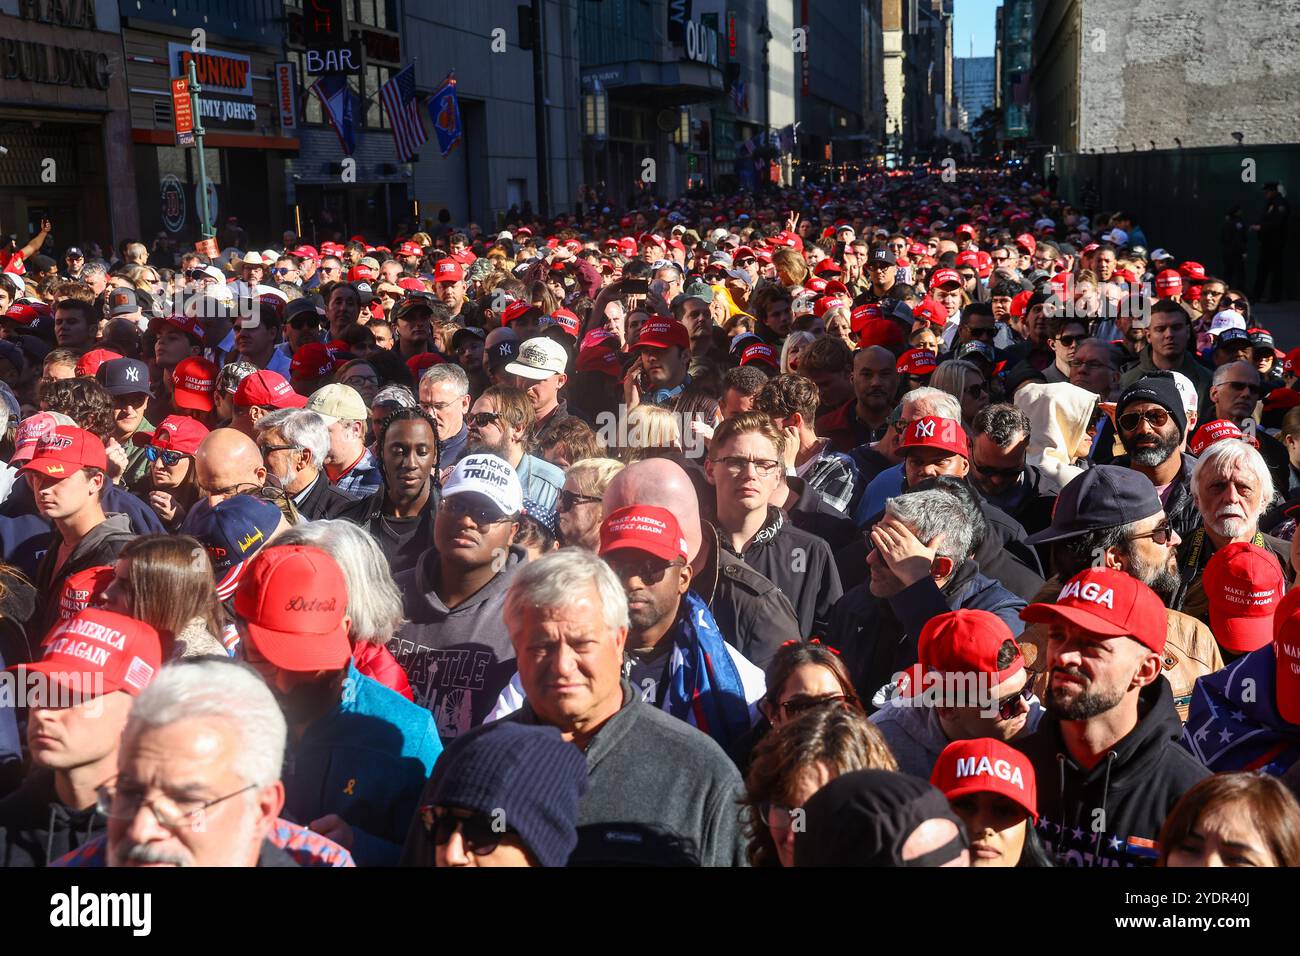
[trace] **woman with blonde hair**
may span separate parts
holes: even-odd
[[[677,416],[670,410],[654,405],[642,403],[627,413],[627,443],[622,450],[621,459],[627,464],[665,452],[681,452],[682,442]]]
[[[817,338],[813,333],[806,331],[794,331],[787,336],[781,350],[780,367],[782,373],[798,372],[799,357]]]
[[[990,403],[989,386],[983,374],[977,366],[967,360],[949,360],[939,364],[930,377],[929,385],[955,397],[961,405],[963,425],[969,430],[977,413]]]

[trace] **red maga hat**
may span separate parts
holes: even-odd
[[[63,479],[79,469],[88,467],[107,471],[107,462],[105,446],[97,436],[79,427],[61,425],[40,436],[36,444],[31,460],[26,462],[20,471]]]
[[[1193,455],[1199,456],[1210,446],[1220,441],[1231,438],[1239,440],[1243,438],[1243,434],[1239,427],[1230,420],[1219,419],[1204,423],[1197,429],[1189,443],[1189,449]]]
[[[674,319],[654,318],[646,322],[642,327],[635,347],[664,348],[676,347],[689,348],[690,344],[688,331],[682,323]]]
[[[942,751],[935,763],[930,780],[951,801],[967,795],[984,792],[1000,794],[1023,808],[1035,824],[1038,820],[1036,785],[1036,776],[1032,764],[1026,755],[998,739],[984,737],[953,741]]]
[[[241,381],[232,398],[233,404],[238,407],[271,406],[278,408],[302,408],[307,404],[307,398],[296,393],[285,379],[277,373],[267,370],[262,370],[246,377]]]
[[[925,349],[914,348],[903,353],[897,360],[896,368],[899,373],[904,375],[923,376],[931,375],[938,365],[937,356]]]
[[[29,664],[17,665],[12,670],[36,671],[65,686],[86,696],[88,691],[107,693],[121,691],[135,697],[152,682],[162,665],[161,640],[157,631],[148,624],[124,615],[98,608],[86,608],[55,625],[43,642],[41,660]]]
[[[173,403],[176,407],[208,412],[214,408],[213,396],[218,372],[215,364],[202,357],[190,356],[178,363],[173,372],[173,382],[174,388]]]
[[[1208,602],[1211,629],[1219,644],[1235,654],[1250,652],[1268,644],[1272,638],[1274,615],[1287,587],[1281,566],[1271,552],[1246,542],[1234,542],[1216,551],[1203,570],[1202,578]]]
[[[196,454],[199,446],[210,432],[205,426],[192,417],[172,415],[165,418],[153,432],[136,432],[132,437],[132,441],[138,446],[152,446],[160,449],[176,451],[191,456]]]
[[[687,558],[687,545],[674,514],[665,508],[646,505],[631,505],[612,512],[601,526],[599,554],[603,556],[618,550],[630,549],[643,551],[668,561]]]
[[[1101,638],[1128,636],[1158,653],[1163,653],[1167,627],[1164,603],[1151,589],[1130,575],[1113,568],[1086,568],[1066,583],[1055,601],[1031,604],[1021,611],[1020,617],[1028,623],[1048,623],[1059,621],[1073,624]]]

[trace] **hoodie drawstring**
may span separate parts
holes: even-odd
[[[1108,826],[1106,811],[1112,766],[1117,756],[1113,749],[1107,755],[1102,797],[1101,804],[1102,822],[1104,828]],[[1099,833],[1098,845],[1093,857],[1093,866],[1096,866],[1102,852],[1101,837]]]
[[[53,848],[53,843],[56,808],[56,804],[52,802],[50,808],[49,819],[47,829],[48,832],[45,859],[46,866],[50,865]]]

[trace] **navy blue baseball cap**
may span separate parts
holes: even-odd
[[[1132,469],[1113,465],[1096,465],[1072,479],[1061,491],[1055,502],[1050,526],[1024,539],[1029,544],[1046,543],[1075,537],[1094,531],[1121,526],[1160,514],[1163,508],[1159,495],[1148,477]]]
[[[523,506],[523,514],[530,518],[542,527],[555,539],[560,538],[557,515],[553,508],[544,505],[525,495]]]
[[[109,394],[115,396],[139,393],[148,394],[150,390],[150,378],[148,365],[140,360],[128,358],[117,358],[101,363],[95,373],[95,378]]]
[[[197,518],[193,534],[206,548],[214,568],[218,598],[225,600],[234,594],[245,566],[265,545],[277,528],[282,517],[281,511],[275,504],[242,493],[224,500]]]

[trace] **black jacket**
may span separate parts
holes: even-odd
[[[440,496],[438,486],[435,480],[425,506],[411,527],[404,527],[400,536],[393,533],[393,523],[385,523],[385,515],[388,509],[386,486],[382,484],[366,497],[352,501],[348,508],[339,513],[337,517],[356,523],[369,532],[378,544],[388,560],[390,571],[395,577],[400,573],[414,568],[420,555],[432,546],[433,525]]]
[[[347,495],[329,483],[328,479],[322,470],[301,501],[295,501],[295,506],[298,512],[309,521],[344,517],[357,500]]]
[[[1172,527],[1185,542],[1202,523],[1200,514],[1192,497],[1192,483],[1191,476],[1196,457],[1184,451],[1180,468],[1171,485],[1164,510]],[[1115,457],[1111,463],[1121,467],[1131,467],[1131,457],[1126,454]]]
[[[1185,792],[1211,773],[1178,744],[1182,728],[1167,679],[1162,676],[1140,692],[1138,723],[1092,771],[1084,771],[1070,756],[1061,737],[1059,720],[1047,713],[1034,734],[1011,743],[1028,756],[1036,772],[1039,819],[1037,832],[1049,853],[1054,851],[1061,864],[1079,866],[1134,866],[1151,864],[1155,859],[1150,850],[1130,843],[1130,838],[1154,843],[1168,814]]]
[[[766,524],[748,544],[738,557],[774,583],[788,598],[795,611],[801,635],[805,638],[825,632],[834,605],[843,592],[833,555],[826,542],[794,526],[779,509],[769,506]]]
[[[692,588],[707,604],[724,638],[752,663],[765,670],[778,648],[788,641],[803,639],[793,607],[785,595],[774,583],[723,547],[713,526],[703,522],[702,530],[706,541],[711,540],[710,556],[706,564],[692,580]]]
[[[67,578],[75,573],[94,567],[114,564],[120,551],[137,536],[130,529],[129,519],[123,514],[111,514],[81,540],[57,572],[54,567],[63,540],[56,529],[52,534],[46,552],[39,565],[35,584],[38,597],[38,606],[27,626],[28,643],[34,648],[39,647],[57,619],[60,600]]]
[[[75,811],[60,802],[55,789],[53,771],[43,768],[33,768],[19,789],[0,802],[0,867],[42,867],[106,832],[107,820],[95,807]]]
[[[1041,469],[1034,465],[1026,465],[1018,485],[1012,492],[995,498],[981,494],[984,500],[999,508],[1022,526],[1028,535],[1034,534],[1050,525],[1057,494],[1043,488]]]

